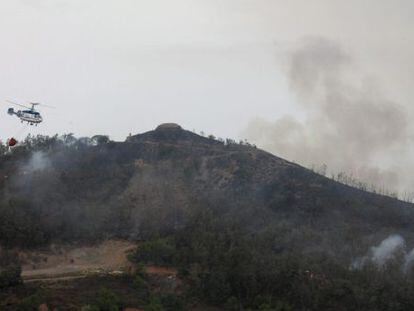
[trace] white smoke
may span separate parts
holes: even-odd
[[[404,272],[408,272],[413,266],[414,260],[414,250],[413,248],[405,257],[405,261],[403,269],[404,269]]]
[[[405,240],[399,235],[391,235],[380,243],[380,245],[375,247],[375,246],[371,248],[371,259],[373,263],[380,267],[384,266],[387,262],[394,258],[398,250],[405,250]]]
[[[406,248],[406,244],[405,240],[402,236],[395,234],[389,236],[385,239],[377,246],[371,247],[367,255],[363,257],[358,258],[354,260],[351,266],[352,269],[362,269],[366,264],[371,263],[375,265],[379,268],[383,268],[386,264],[393,260],[397,258],[398,254],[401,254],[403,257],[403,263],[401,268],[404,272],[408,272],[414,262],[414,248],[407,254]]]
[[[29,160],[21,169],[22,170],[24,174],[31,173],[44,170],[50,167],[51,167],[51,162],[50,160],[44,152],[40,151],[37,151],[33,152]]]

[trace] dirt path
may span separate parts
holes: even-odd
[[[177,273],[177,269],[175,268],[169,267],[151,266],[147,266],[145,271],[149,274],[166,275],[176,275]]]
[[[108,240],[98,245],[81,247],[71,246],[51,245],[49,249],[27,252],[23,252],[19,255],[23,263],[22,268],[22,276],[25,282],[29,281],[52,280],[61,280],[71,278],[81,278],[91,274],[120,274],[127,272],[131,269],[131,264],[128,262],[127,255],[131,250],[135,249],[136,245],[128,241],[112,240]]]
[[[52,245],[47,249],[25,252],[21,252],[19,256],[22,262],[22,277],[25,283],[34,282],[54,282],[84,278],[93,275],[119,275],[133,271],[133,265],[128,261],[127,257],[128,253],[135,249],[137,245],[128,241],[118,240],[108,240],[97,245],[91,246]],[[153,266],[146,266],[146,273],[154,275],[165,276],[176,276],[177,272],[176,268]]]

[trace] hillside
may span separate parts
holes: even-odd
[[[59,239],[73,241],[79,239],[94,240],[109,237],[121,237],[141,240],[156,232],[168,232],[185,223],[186,217],[197,208],[208,207],[224,217],[236,218],[253,233],[275,223],[280,230],[298,229],[315,230],[318,236],[333,233],[323,244],[318,238],[317,247],[324,247],[326,242],[333,248],[340,238],[341,242],[358,239],[363,245],[376,243],[390,233],[402,233],[411,241],[410,225],[413,219],[412,205],[389,198],[368,193],[337,183],[297,165],[250,146],[231,144],[226,145],[214,140],[205,138],[180,128],[167,126],[142,134],[130,137],[124,142],[106,142],[97,145],[80,140],[61,142],[57,138],[33,140],[30,147],[20,147],[2,158],[0,166],[0,188],[2,200],[0,219],[2,233],[0,239],[3,244],[29,246]],[[31,221],[36,222],[35,232],[30,232],[30,241],[25,235],[25,225]],[[304,237],[296,236],[297,243],[305,242],[312,246],[309,234],[304,232]],[[24,218],[24,223],[20,224],[20,216]],[[18,234],[12,230],[19,226]]]
[[[203,289],[193,294],[213,304],[221,304],[232,297],[247,305],[253,303],[258,292],[267,292],[272,298],[276,289],[272,287],[247,289],[263,277],[274,283],[271,270],[277,260],[286,256],[310,258],[306,266],[324,270],[330,265],[315,266],[315,262],[330,260],[338,267],[347,268],[390,235],[398,234],[405,238],[408,247],[414,245],[414,234],[411,229],[414,218],[413,205],[387,197],[365,192],[336,182],[250,145],[219,141],[197,135],[173,124],[165,124],[152,131],[128,137],[125,142],[112,142],[103,136],[76,139],[69,135],[62,137],[29,137],[25,144],[2,156],[0,164],[0,244],[5,248],[33,249],[55,243],[73,243],[88,244],[114,238],[135,241],[153,241],[160,238],[174,244],[175,254],[161,259],[160,264],[182,265],[191,277],[189,282],[198,288],[191,268],[195,262],[199,265],[197,277],[204,282]],[[224,291],[219,275],[231,281]],[[215,278],[203,279],[202,266]],[[255,276],[255,282],[244,275],[247,270]],[[237,269],[227,276],[227,265]],[[137,260],[149,261],[147,257],[137,254]],[[262,274],[261,269],[267,269],[270,275]],[[234,297],[241,287],[239,297]],[[245,267],[254,267],[255,272]],[[221,268],[216,271],[218,262]]]

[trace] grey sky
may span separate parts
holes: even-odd
[[[287,56],[291,48],[307,37],[322,37],[334,42],[353,58],[352,69],[359,81],[368,81],[381,87],[374,88],[405,108],[408,115],[414,113],[412,105],[414,72],[414,2],[410,0],[289,0],[92,0],[1,0],[0,5],[0,98],[20,101],[38,101],[58,108],[42,110],[46,121],[30,132],[46,134],[73,132],[77,135],[109,134],[113,139],[123,140],[126,135],[151,129],[161,122],[177,122],[187,128],[214,134],[218,136],[239,138],[251,120],[259,118],[272,122],[286,115],[291,115],[300,120],[305,118],[306,113],[289,87],[286,75]],[[0,138],[22,135],[22,127],[18,120],[5,114],[8,104],[3,104],[0,126]]]

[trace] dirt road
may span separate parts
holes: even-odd
[[[126,254],[136,248],[136,244],[127,241],[115,240],[109,240],[94,246],[52,245],[47,249],[20,253],[19,255],[22,262],[22,276],[25,282],[39,280],[43,281],[62,279],[80,278],[92,274],[120,274],[127,272],[131,269],[131,265],[128,261]]]

